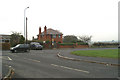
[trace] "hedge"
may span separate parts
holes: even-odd
[[[59,43],[59,45],[64,45],[62,46],[69,45],[74,45],[74,43]]]
[[[120,45],[117,43],[109,43],[100,42],[92,44],[95,46],[102,46],[113,45]]]
[[[88,43],[76,43],[79,45],[88,45]]]

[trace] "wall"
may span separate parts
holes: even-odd
[[[0,45],[2,44],[2,50],[10,50],[10,43],[2,43]]]
[[[75,48],[88,48],[90,46],[86,45],[76,45]]]
[[[74,46],[72,45],[66,45],[62,46],[64,45],[59,45],[59,48],[74,48]]]
[[[86,45],[66,45],[62,46],[64,45],[59,45],[59,48],[88,48],[90,46]]]

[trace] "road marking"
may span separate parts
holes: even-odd
[[[3,59],[6,60],[11,60],[9,61],[13,60],[9,57],[7,56],[4,56],[0,57],[3,61]]]
[[[71,67],[62,66],[54,64],[51,64],[52,66],[59,67],[71,70],[82,72],[87,73],[91,73],[88,71],[78,69],[70,68]]]
[[[41,62],[38,60],[30,59],[26,58],[23,58],[29,60],[36,62]]]
[[[9,57],[8,58],[9,60],[13,60]]]

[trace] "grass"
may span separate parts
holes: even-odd
[[[95,57],[99,57],[112,58],[118,58],[118,49],[108,49],[106,50],[85,50],[75,51],[71,52],[71,54],[78,55],[78,56],[82,56]]]

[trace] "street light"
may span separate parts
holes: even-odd
[[[30,7],[26,7],[24,10],[24,38],[25,36],[25,29],[26,17],[26,10]],[[26,35],[27,35],[27,34],[26,33]]]

